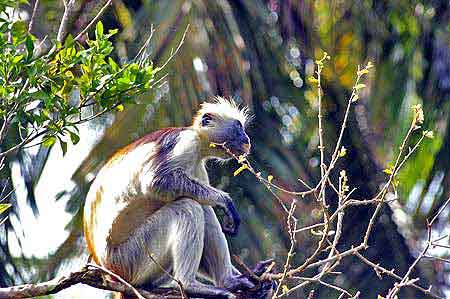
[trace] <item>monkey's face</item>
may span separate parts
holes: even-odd
[[[245,155],[249,154],[251,146],[249,138],[245,131],[243,124],[239,120],[224,118],[211,113],[207,113],[202,116],[201,123],[201,128],[203,132],[205,132],[209,143],[217,144],[218,146],[212,147],[210,151],[212,156],[224,159],[231,158],[227,150],[227,149],[237,156]]]

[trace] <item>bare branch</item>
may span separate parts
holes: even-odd
[[[146,59],[140,59],[141,55],[144,56],[145,50],[147,49],[150,42],[152,38],[155,31],[153,24],[151,24],[150,32],[148,37],[141,47],[136,55],[133,59],[134,62],[139,61],[139,62]]]
[[[61,291],[79,283],[88,285],[100,289],[123,293],[128,296],[136,296],[142,299],[180,299],[185,298],[176,291],[171,289],[155,289],[151,291],[141,289],[137,289],[126,282],[123,278],[103,267],[97,265],[89,264],[79,270],[49,281],[35,284],[29,284],[4,288],[0,288],[0,299],[11,299],[30,298],[58,293]],[[217,296],[206,296],[202,294],[190,293],[190,298],[217,298]],[[242,298],[240,294],[236,294],[237,298]]]
[[[36,16],[36,12],[39,5],[40,0],[36,0],[34,4],[33,10],[32,13],[28,27],[28,32],[31,33],[33,28],[35,16]]]
[[[381,274],[385,274],[398,280],[402,280],[402,277],[396,274],[395,275],[394,269],[388,270],[387,269],[382,267],[378,264],[373,263],[358,252],[355,252],[355,257],[356,255],[359,259],[372,268],[375,270],[381,279]],[[443,298],[431,292],[431,288],[427,289],[424,288],[414,283],[415,284],[411,284],[411,286],[421,291],[425,294],[432,296],[434,298]]]
[[[63,0],[64,6],[64,11],[58,31],[57,37],[57,41],[61,43],[63,43],[65,38],[67,34],[67,30],[69,25],[70,18],[73,13],[75,6],[76,0]]]
[[[89,29],[93,26],[104,13],[112,3],[112,0],[108,0],[105,4],[99,11],[96,15],[86,27],[74,38],[74,41],[78,41]]]
[[[70,287],[79,283],[86,284],[96,288],[120,292],[129,295],[135,295],[135,292],[126,285],[124,283],[111,280],[103,275],[104,271],[98,268],[93,268],[89,266],[85,266],[82,270],[73,272],[69,274],[46,282],[35,284],[29,284],[5,288],[0,288],[0,299],[8,299],[29,298],[57,293],[62,290]],[[144,290],[139,290],[143,297],[147,299],[154,299],[169,298],[154,294]],[[181,298],[177,297],[172,296],[171,298]]]
[[[158,69],[164,69],[165,67],[173,58],[178,52],[183,44],[184,44],[185,39],[190,26],[189,24],[188,24],[176,49],[172,49],[168,58]]]
[[[401,288],[405,286],[412,285],[414,282],[410,280],[410,276],[413,270],[421,260],[425,256],[429,249],[432,243],[431,242],[432,233],[433,225],[443,211],[450,202],[450,196],[446,201],[441,207],[433,218],[429,222],[427,219],[427,237],[426,244],[418,256],[410,266],[405,274],[401,279],[400,283],[393,285],[395,286],[391,289],[385,299],[394,299],[397,295]]]
[[[287,223],[288,231],[290,238],[290,244],[291,242],[290,248],[287,255],[284,267],[283,273],[278,282],[277,288],[276,289],[272,297],[273,299],[277,298],[280,291],[286,278],[288,271],[289,270],[291,261],[294,256],[294,252],[296,243],[295,234],[296,236],[296,229],[297,221],[292,219],[292,217],[296,207],[296,206],[294,199],[291,203],[291,205],[287,219]]]
[[[139,299],[145,299],[140,293],[137,289],[136,289],[130,284],[121,277],[105,268],[98,265],[92,264],[88,264],[88,267],[90,267],[98,269],[108,274],[117,279],[133,291],[133,292],[138,298]]]

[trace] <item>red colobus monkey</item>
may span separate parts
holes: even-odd
[[[99,172],[91,187],[86,199],[84,214],[84,231],[89,251],[95,262],[115,272],[135,286],[150,287],[176,287],[175,282],[162,270],[161,266],[182,283],[186,292],[212,296],[236,298],[230,291],[239,288],[250,288],[254,285],[232,265],[225,234],[237,234],[240,218],[231,198],[227,193],[210,186],[204,163],[209,159],[226,159],[230,156],[221,146],[211,147],[211,143],[223,144],[235,155],[247,155],[250,150],[250,140],[244,129],[248,118],[247,109],[239,109],[234,102],[218,97],[214,103],[203,103],[191,127],[166,128],[147,135],[117,152]],[[225,212],[224,224],[220,224],[213,210],[214,205]],[[215,285],[204,284],[197,280],[200,273]],[[159,263],[153,262],[149,254]]]

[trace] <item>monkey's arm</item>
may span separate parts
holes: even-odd
[[[203,184],[196,180],[189,177],[182,169],[178,168],[157,176],[153,180],[152,185],[153,189],[160,195],[165,198],[175,199],[181,197],[188,197],[204,205],[216,206],[222,209],[225,213],[226,218],[225,225],[222,225],[222,230],[226,233],[232,235],[237,233],[240,222],[240,218],[238,213],[231,198],[227,193],[208,185]]]

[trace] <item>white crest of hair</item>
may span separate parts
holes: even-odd
[[[200,109],[194,122],[194,125],[198,125],[201,120],[202,115],[208,113],[213,114],[224,119],[238,119],[244,127],[249,119],[249,112],[247,107],[241,107],[232,99],[227,99],[222,97],[216,96],[212,102],[205,102],[201,104]]]

